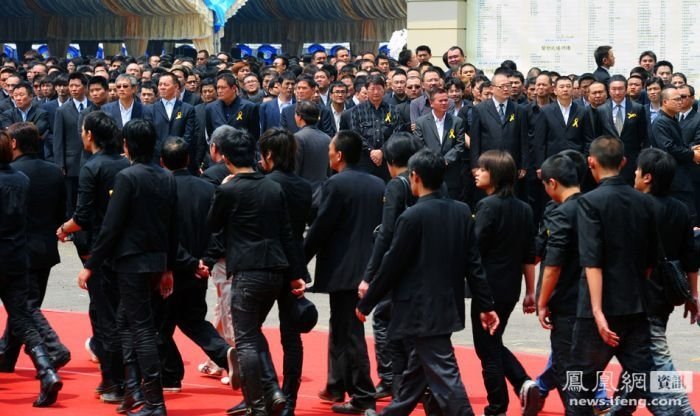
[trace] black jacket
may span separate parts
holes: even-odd
[[[168,118],[166,110],[162,100],[157,100],[154,104],[148,105],[143,108],[143,118],[152,122],[155,127],[157,136],[157,141],[153,158],[154,163],[159,163],[160,151],[165,140],[171,136],[183,138],[190,146],[194,146],[195,129],[196,119],[194,107],[179,100],[175,102],[170,119]]]
[[[518,169],[527,169],[529,165],[527,123],[524,109],[508,99],[505,109],[505,120],[501,121],[493,100],[487,100],[476,105],[472,111],[472,122],[469,133],[471,140],[471,148],[470,159],[473,167],[480,155],[486,151],[495,149],[509,152],[515,161]]]
[[[59,168],[54,164],[40,159],[35,155],[22,155],[13,161],[11,166],[23,173],[30,179],[27,208],[27,244],[29,259],[29,267],[33,269],[42,268],[49,268],[59,263],[60,259],[57,246],[56,229],[61,225],[65,218],[65,210],[66,196],[63,176]]]
[[[177,193],[175,180],[172,174],[154,164],[133,163],[133,165],[120,171],[116,176],[113,190],[100,232],[94,245],[90,259],[86,263],[85,268],[92,269],[100,266],[107,257],[112,258],[112,267],[115,272],[134,273],[155,273],[173,269],[178,245],[177,221]]]
[[[0,234],[0,274],[11,272],[23,272],[27,269],[28,263],[26,230],[27,218],[27,207],[30,182],[26,175],[7,164],[0,163]]]
[[[483,199],[477,204],[475,212],[475,231],[482,262],[486,272],[487,279],[495,301],[503,303],[515,303],[519,299],[523,278],[523,264],[534,264],[534,258],[535,250],[534,246],[535,230],[533,223],[532,211],[529,205],[513,196],[503,197],[496,195],[492,195]]]
[[[351,290],[356,290],[364,275],[365,268],[372,252],[373,229],[381,223],[384,182],[380,179],[355,168],[349,167],[327,179],[322,188],[322,197],[318,213],[307,234],[304,244],[307,262],[316,255],[316,265],[314,285],[311,289],[315,292],[328,293]]]
[[[533,167],[539,169],[544,161],[549,157],[564,150],[571,149],[584,152],[586,137],[585,130],[588,122],[587,109],[582,105],[572,102],[569,112],[568,122],[564,124],[564,119],[558,103],[556,101],[539,109],[534,127],[532,144],[533,154]],[[539,107],[533,106],[532,111]]]
[[[335,120],[331,110],[325,105],[318,104],[320,115],[319,121],[317,124],[317,128],[329,136],[334,137],[336,133]],[[294,133],[298,132],[300,130],[295,121],[294,114],[295,116],[295,106],[291,105],[284,108],[281,113],[280,118],[280,126]]]
[[[205,114],[206,118],[206,131],[210,138],[215,129],[220,126],[226,124],[238,129],[246,129],[252,136],[256,142],[260,135],[259,112],[258,107],[252,102],[237,97],[232,104],[227,118],[226,110],[223,101],[219,100],[206,104]]]
[[[289,271],[290,279],[304,278],[307,273],[302,259],[298,258],[299,252],[295,248],[284,192],[279,184],[267,178],[259,172],[237,174],[233,179],[217,188],[207,220],[210,232],[224,231],[226,251],[226,266],[228,275],[247,270],[266,270]]]
[[[50,130],[49,119],[49,114],[39,106],[32,104],[27,116],[26,122],[30,122],[34,124],[39,131],[40,136],[44,137],[44,135]],[[4,111],[0,116],[2,128],[5,128],[14,123],[22,122],[22,116],[19,110],[15,106],[14,108]]]
[[[629,186],[621,176],[602,179],[597,188],[583,195],[579,200],[577,217],[579,253],[582,267],[601,268],[603,273],[603,311],[606,316],[620,316],[644,313],[645,309],[643,298],[647,270],[655,265],[657,260],[657,236],[653,202],[650,196],[643,194]],[[580,283],[577,317],[592,318],[590,297],[585,274]]]
[[[367,315],[387,293],[392,292],[392,317],[389,328],[389,334],[392,339],[402,339],[408,337],[423,337],[450,334],[465,328],[464,288],[466,278],[473,295],[473,301],[481,311],[493,311],[493,301],[479,257],[471,211],[466,204],[443,198],[437,192],[418,199],[415,205],[403,213],[398,220],[395,234],[390,248],[384,257],[380,267],[365,296],[358,304],[358,309]]]

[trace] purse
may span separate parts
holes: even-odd
[[[658,239],[658,245],[659,253],[661,258],[656,269],[663,288],[666,301],[673,306],[679,306],[693,300],[687,276],[679,260],[669,260],[666,255],[660,237],[660,233],[657,233]]]

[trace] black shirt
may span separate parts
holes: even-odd
[[[393,105],[383,102],[377,107],[367,101],[356,106],[351,113],[352,120],[351,124],[354,130],[362,136],[363,142],[363,150],[368,154],[370,150],[381,149],[390,136],[401,127],[400,116]]]
[[[15,272],[22,272],[26,270],[28,258],[26,248],[26,226],[27,218],[26,214],[29,188],[30,182],[27,176],[7,164],[0,163],[0,237],[0,273]]]

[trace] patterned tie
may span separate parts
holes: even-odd
[[[622,131],[624,122],[624,117],[622,111],[621,105],[618,104],[616,107],[617,109],[615,119],[615,126],[618,133],[618,135],[620,135]]]
[[[505,121],[505,117],[504,104],[502,103],[500,104],[499,105],[499,116],[502,123]]]

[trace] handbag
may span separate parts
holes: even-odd
[[[665,298],[668,303],[674,306],[679,306],[693,300],[687,276],[679,260],[671,260],[667,258],[659,233],[657,231],[659,253],[661,258],[657,267],[657,272],[664,291]]]

